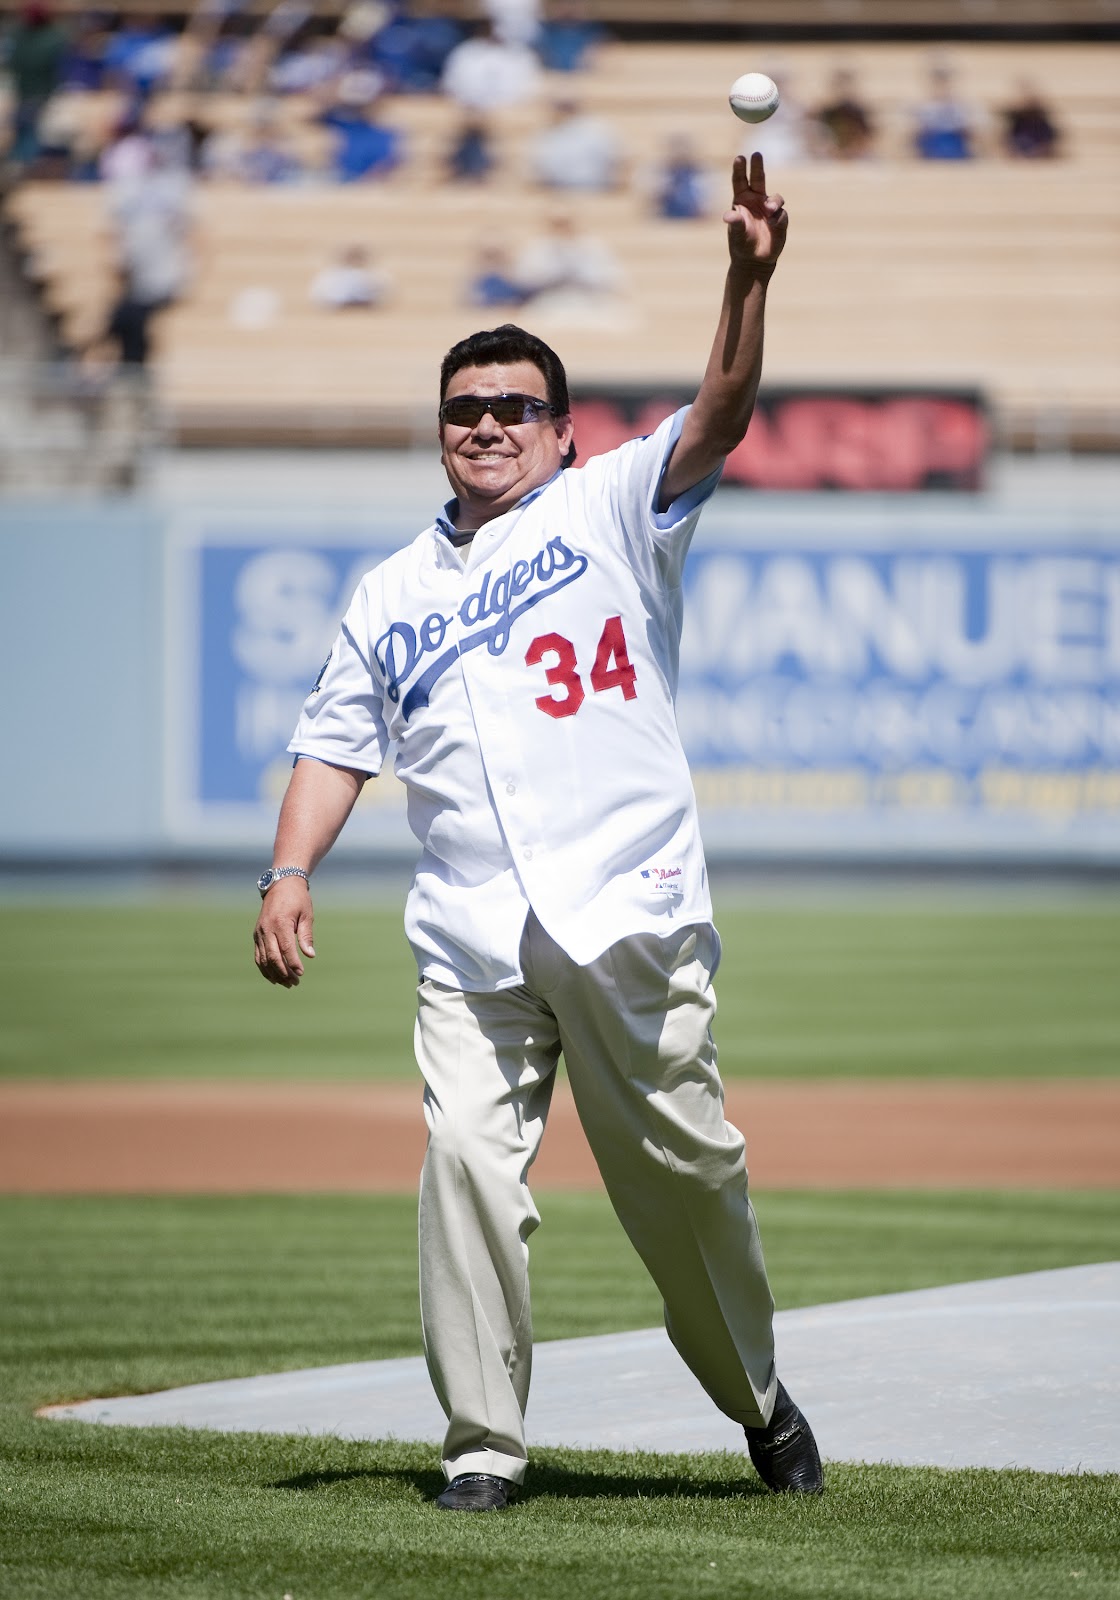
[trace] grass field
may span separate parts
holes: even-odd
[[[1120,1068],[1120,1008],[1115,1000],[1120,958],[1120,908],[1115,900],[1063,907],[1010,902],[997,909],[905,908],[894,899],[880,906],[745,910],[731,905],[719,915],[725,954],[718,982],[720,1067],[728,1077],[892,1076],[1027,1077],[1115,1074]],[[409,1078],[415,970],[402,934],[400,908],[369,912],[329,906],[319,914],[313,970],[296,992],[269,989],[251,969],[252,908],[171,902],[158,906],[7,907],[0,925],[0,1073],[10,1076]]]
[[[544,1600],[731,1600],[1049,1600],[1053,1594],[1114,1598],[1120,1590],[1120,1478],[832,1467],[826,1497],[809,1505],[764,1495],[738,1456],[659,1457],[540,1451],[523,1504],[505,1518],[446,1518],[427,1504],[439,1484],[436,1450],[420,1445],[83,1427],[34,1419],[42,1403],[419,1351],[413,1200],[402,1197],[0,1199],[0,1597],[4,1600]],[[879,904],[721,910],[720,1061],[728,1076],[1051,1077],[1115,1074],[1120,1064],[1120,910],[1115,901],[911,905],[896,896]],[[318,962],[294,994],[265,987],[250,966],[252,908],[170,900],[158,905],[6,906],[0,922],[0,1074],[13,1078],[410,1079],[414,975],[398,908],[362,911],[323,898],[317,931]],[[1116,1257],[1120,1194],[764,1194],[758,1202],[776,1296],[787,1307]],[[600,1195],[545,1195],[534,1250],[534,1322],[540,1339],[620,1330],[657,1322],[657,1298]]]
[[[540,1452],[523,1504],[503,1518],[446,1518],[426,1504],[439,1482],[434,1448],[327,1439],[99,1428],[34,1420],[32,1408],[46,1402],[299,1366],[418,1352],[413,1202],[402,1198],[2,1200],[0,1211],[0,1595],[15,1600],[352,1600],[451,1596],[471,1600],[692,1600],[693,1596],[777,1597],[781,1600],[1047,1600],[1054,1594],[1113,1598],[1120,1557],[1120,1478],[832,1467],[824,1500],[807,1504],[765,1496],[737,1456],[649,1457],[566,1451]],[[788,1305],[1105,1258],[1115,1252],[1120,1198],[1112,1195],[907,1195],[775,1195],[760,1202],[778,1301]],[[653,1293],[600,1196],[544,1196],[544,1226],[533,1245],[537,1336],[570,1336],[652,1324],[658,1313]]]

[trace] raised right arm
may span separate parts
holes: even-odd
[[[272,860],[273,867],[297,866],[311,873],[331,848],[350,813],[368,774],[360,770],[332,765],[304,757],[296,762],[281,808]],[[304,971],[300,953],[313,957],[313,908],[309,885],[297,875],[279,879],[265,896],[254,933],[254,956],[258,969],[267,981],[289,988],[297,986]]]

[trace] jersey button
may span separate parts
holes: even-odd
[[[531,848],[527,848],[522,851],[523,858],[527,861],[533,859],[533,851]]]
[[[510,780],[506,786],[506,794],[512,796],[516,794],[516,784]]]

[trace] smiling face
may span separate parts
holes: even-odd
[[[439,429],[443,465],[459,504],[458,527],[464,530],[474,528],[512,508],[523,496],[548,481],[559,469],[573,437],[570,417],[557,418],[545,410],[536,420],[504,428],[487,412],[473,428],[442,422]],[[494,396],[512,392],[548,401],[546,377],[534,362],[525,360],[513,363],[463,367],[449,379],[444,401],[460,395]]]

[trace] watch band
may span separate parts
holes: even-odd
[[[291,866],[267,869],[256,882],[260,893],[263,898],[276,881],[284,877],[298,876],[309,884],[309,872],[299,867]]]

